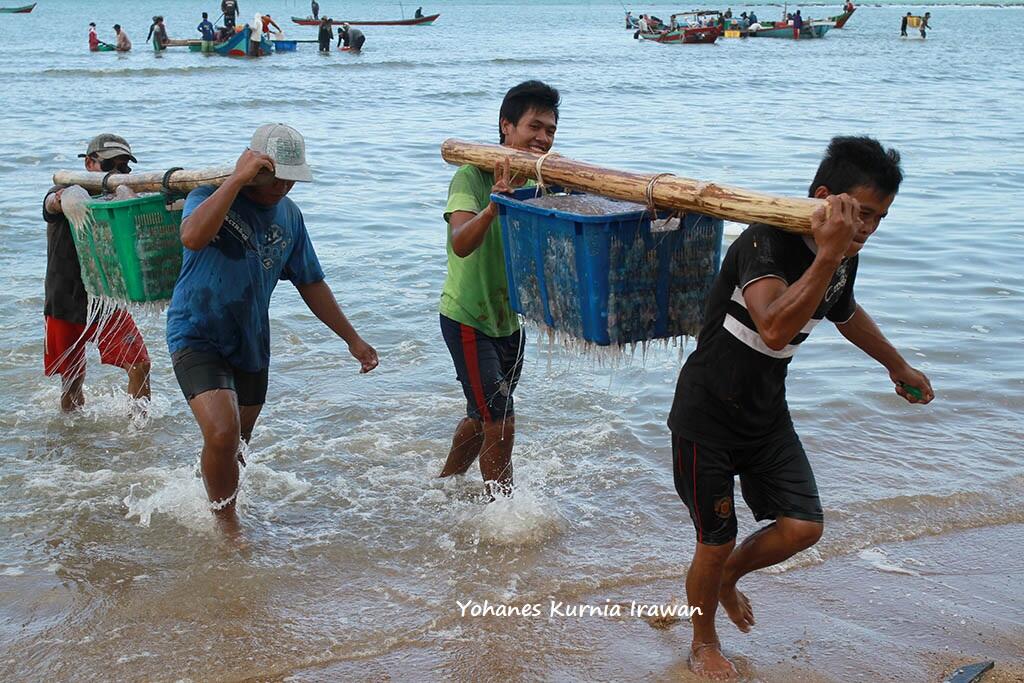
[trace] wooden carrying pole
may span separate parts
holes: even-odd
[[[826,203],[819,199],[782,197],[665,174],[640,174],[604,168],[552,154],[543,159],[540,171],[544,182],[642,204],[648,204],[648,190],[655,208],[699,213],[741,223],[763,223],[797,233],[811,233],[811,214]],[[441,146],[442,159],[452,164],[469,164],[491,172],[500,160],[509,159],[511,171],[517,176],[537,179],[540,155],[499,145],[473,143],[449,138]]]
[[[125,174],[67,170],[56,171],[53,176],[54,185],[78,185],[93,193],[104,192],[111,192],[119,186],[126,186],[137,192],[158,192],[164,190],[166,177],[166,189],[186,193],[198,187],[207,185],[220,186],[234,171],[234,166],[221,166],[194,170],[180,169],[169,173],[162,171]]]

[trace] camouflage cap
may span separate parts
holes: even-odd
[[[86,153],[77,155],[82,158],[91,156],[95,156],[102,160],[112,159],[121,156],[126,156],[130,158],[132,162],[138,163],[137,159],[133,156],[129,143],[123,138],[113,134],[106,133],[95,136],[88,144]]]

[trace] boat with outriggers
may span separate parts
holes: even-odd
[[[635,33],[636,38],[660,43],[679,44],[713,44],[722,34],[722,12],[715,10],[694,10],[694,11],[672,14],[668,25],[661,24],[662,28],[644,32],[639,30]]]
[[[791,39],[795,38],[793,25],[789,22],[776,22],[772,24],[760,24],[758,29],[749,27],[740,33],[748,37],[757,37]],[[800,39],[808,39],[823,38],[828,31],[836,25],[828,20],[805,20],[800,30]]]
[[[757,21],[753,23],[746,23],[742,17],[738,19],[733,17],[724,20],[723,30],[725,38],[737,38],[756,37],[786,39],[796,39],[793,23],[793,15],[788,14],[788,4],[783,6],[782,17],[781,21]],[[824,37],[828,31],[836,26],[835,17],[827,19],[804,19],[799,34],[799,39],[812,39]],[[850,11],[845,16],[849,18]]]
[[[248,24],[238,28],[235,33],[223,41],[213,43],[209,53],[225,56],[241,57],[250,56],[267,56],[274,52],[294,51],[296,41],[272,41],[265,35],[260,37],[257,49],[253,50],[252,31]],[[201,52],[203,43],[199,40],[190,39],[186,40],[170,40],[167,47],[186,47],[193,52]],[[283,47],[277,45],[284,42]]]

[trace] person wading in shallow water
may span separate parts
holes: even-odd
[[[167,315],[167,341],[177,379],[203,435],[201,470],[211,504],[226,531],[233,534],[239,530],[235,506],[239,478],[240,440],[248,442],[266,397],[270,356],[269,303],[278,280],[291,280],[312,313],[347,343],[349,353],[360,362],[361,372],[369,372],[379,365],[376,351],[361,338],[345,316],[326,282],[299,208],[287,196],[296,181],[312,181],[301,134],[280,123],[261,126],[237,162],[234,172],[219,188],[199,187],[187,196],[180,229],[185,256]]]
[[[360,52],[365,42],[365,35],[358,29],[350,27],[349,23],[344,23],[338,30],[338,43],[337,47],[340,49],[347,49],[356,53]]]
[[[47,376],[58,374],[62,377],[61,408],[66,412],[79,408],[85,404],[83,389],[86,371],[85,342],[95,343],[99,350],[101,363],[123,368],[128,374],[127,392],[131,398],[148,400],[150,396],[150,358],[141,334],[130,314],[119,307],[108,318],[89,321],[87,293],[82,279],[78,255],[62,200],[65,188],[56,185],[47,192],[43,202],[43,217],[47,225],[47,260],[44,311],[45,328],[44,351],[44,371]],[[91,140],[83,157],[86,171],[126,173],[131,172],[130,162],[137,162],[127,141],[113,134],[101,134]]]
[[[320,21],[318,36],[319,51],[322,53],[329,53],[331,48],[331,43],[333,39],[333,30],[331,20],[325,16]]]
[[[513,396],[522,369],[524,336],[510,304],[497,205],[490,200],[491,192],[506,193],[522,182],[512,177],[507,161],[491,174],[469,164],[458,168],[451,182],[444,216],[448,224],[447,256],[448,270],[440,302],[440,327],[467,400],[467,416],[458,424],[441,477],[465,473],[479,455],[481,472],[489,492],[510,495],[513,482],[512,454],[515,432]],[[559,91],[539,81],[527,81],[508,90],[499,112],[499,138],[501,145],[542,154],[551,150],[558,122]]]
[[[735,666],[721,653],[714,617],[719,603],[742,632],[755,625],[750,601],[737,589],[737,581],[748,573],[781,562],[816,543],[823,531],[823,512],[811,466],[792,423],[785,398],[785,378],[790,360],[815,325],[825,319],[832,321],[843,336],[886,368],[898,394],[911,403],[928,403],[935,397],[927,377],[907,363],[853,297],[859,251],[886,215],[902,180],[898,153],[869,138],[834,137],[810,187],[810,196],[828,201],[812,218],[812,235],[799,235],[764,225],[751,225],[729,248],[707,302],[705,321],[696,347],[681,370],[668,424],[672,432],[674,480],[677,492],[687,506],[697,534],[696,550],[686,578],[687,603],[703,612],[694,615],[690,668],[697,674],[716,679],[736,678]],[[734,476],[739,475],[743,497],[757,520],[773,520],[736,546],[737,524],[733,498]]]

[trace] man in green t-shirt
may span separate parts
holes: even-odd
[[[513,482],[511,457],[515,428],[512,396],[522,369],[524,337],[510,303],[498,209],[489,197],[493,193],[507,193],[524,181],[512,176],[507,162],[496,166],[493,175],[468,164],[459,168],[451,182],[444,216],[448,224],[447,255],[448,271],[440,301],[440,325],[467,400],[467,416],[459,422],[441,477],[465,473],[477,457],[489,494],[510,495]],[[539,81],[525,81],[506,92],[499,114],[499,140],[502,145],[542,154],[550,151],[558,123],[559,91]]]

